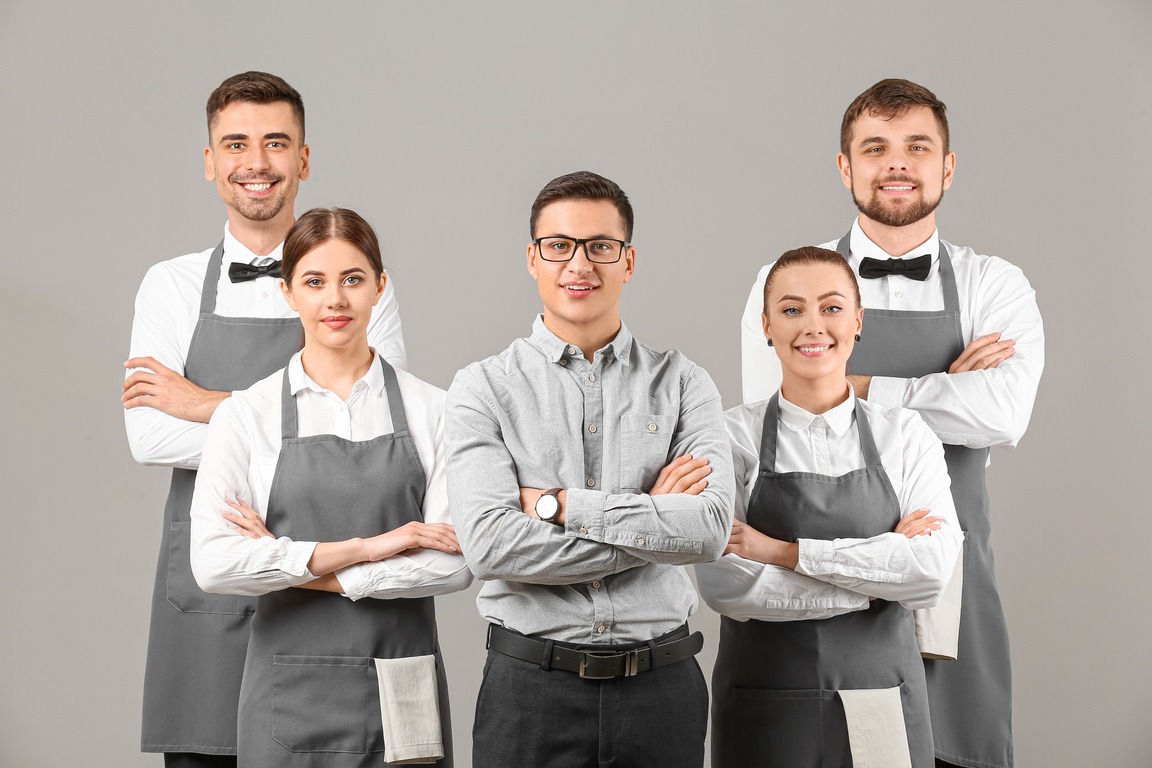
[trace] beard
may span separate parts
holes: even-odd
[[[903,181],[917,183],[913,180],[906,178],[888,178],[874,184],[870,198],[863,202],[856,196],[854,188],[851,192],[853,200],[860,212],[877,223],[892,227],[903,227],[919,221],[932,214],[942,200],[944,192],[942,187],[939,195],[933,200],[926,199],[922,192],[923,187],[916,185],[921,193],[914,201],[910,201],[908,205],[888,205],[876,195],[880,185]]]
[[[248,183],[273,182],[277,184],[274,194],[266,198],[255,199],[243,196],[241,192],[235,192],[232,201],[232,206],[246,219],[253,221],[267,221],[276,217],[284,208],[288,201],[288,196],[283,188],[284,182],[283,177],[242,178],[233,175],[229,180],[235,183]]]

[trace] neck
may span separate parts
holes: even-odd
[[[328,347],[306,338],[301,360],[305,373],[320,386],[336,394],[345,400],[349,397],[355,383],[365,376],[374,361],[374,356],[365,336],[360,343],[338,348]]]
[[[861,229],[868,238],[890,256],[902,256],[928,240],[936,229],[934,212],[923,218],[906,226],[894,227],[880,223],[861,213],[859,219]]]
[[[287,207],[272,219],[265,221],[254,221],[246,218],[232,208],[228,208],[229,222],[229,230],[234,238],[257,256],[266,256],[283,242],[295,221],[293,212]]]
[[[595,353],[614,339],[621,329],[621,322],[618,314],[603,321],[587,324],[576,324],[565,322],[545,310],[543,318],[545,326],[554,334],[567,343],[580,349],[587,360],[593,362]]]
[[[781,388],[781,395],[790,402],[813,414],[822,414],[841,404],[849,397],[850,389],[843,371],[818,379],[806,379],[793,376],[786,369],[783,373],[783,382]]]

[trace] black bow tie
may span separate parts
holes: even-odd
[[[277,278],[281,277],[281,261],[275,261],[263,266],[255,266],[243,263],[231,263],[228,270],[229,278],[233,283],[249,281],[265,275]]]
[[[871,279],[892,275],[899,275],[918,281],[925,281],[930,273],[932,257],[928,254],[909,259],[892,258],[888,259],[875,259],[866,257],[861,260],[859,273],[862,278]]]

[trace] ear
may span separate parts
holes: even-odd
[[[864,308],[860,306],[857,310],[856,316],[857,324],[856,334],[860,334],[862,329],[862,320],[864,312]]]
[[[852,189],[852,181],[850,161],[847,155],[842,152],[837,154],[837,163],[842,181],[845,187],[850,190]]]
[[[943,190],[949,189],[953,180],[953,176],[955,168],[955,162],[956,158],[954,152],[950,152],[945,156],[944,165]]]
[[[380,277],[375,296],[373,300],[373,306],[376,306],[380,299],[386,287],[388,277],[387,274],[382,272]]]
[[[299,312],[298,308],[293,299],[291,291],[286,282],[282,277],[279,282],[280,288],[285,299],[288,304],[293,311]]]
[[[771,339],[770,324],[767,314],[762,312],[761,315],[763,332],[766,339]]]
[[[215,181],[215,173],[213,161],[213,151],[211,147],[205,147],[204,151],[205,169],[205,177],[207,181]]]
[[[631,245],[626,248],[627,252],[624,256],[625,264],[626,264],[623,282],[628,282],[633,275],[635,267],[635,249]]]
[[[529,243],[527,247],[527,269],[534,280],[538,280],[536,261],[537,256],[535,243]]]
[[[303,145],[301,149],[301,170],[298,177],[300,180],[304,180],[308,179],[310,172],[310,167],[309,163],[310,155],[310,145]]]

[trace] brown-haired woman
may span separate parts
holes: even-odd
[[[442,445],[444,392],[388,365],[368,344],[365,326],[385,287],[378,242],[370,226],[353,211],[314,209],[299,218],[285,241],[281,288],[290,305],[300,313],[305,345],[286,368],[225,401],[211,420],[192,506],[191,566],[201,587],[209,592],[259,596],[245,666],[239,713],[239,764],[243,766],[361,766],[422,758],[452,765],[447,690],[438,645],[432,596],[465,588],[471,581],[449,520]]]
[[[735,520],[729,545],[719,562],[696,566],[703,599],[723,616],[720,646],[713,678],[712,764],[718,768],[783,765],[795,768],[864,765],[933,767],[934,759],[925,680],[911,609],[935,605],[954,570],[960,539],[941,442],[912,410],[884,408],[855,398],[846,378],[846,365],[864,324],[855,277],[842,256],[822,248],[802,248],[782,255],[766,280],[763,327],[783,366],[783,387],[770,400],[731,409],[726,414],[738,484]]]

